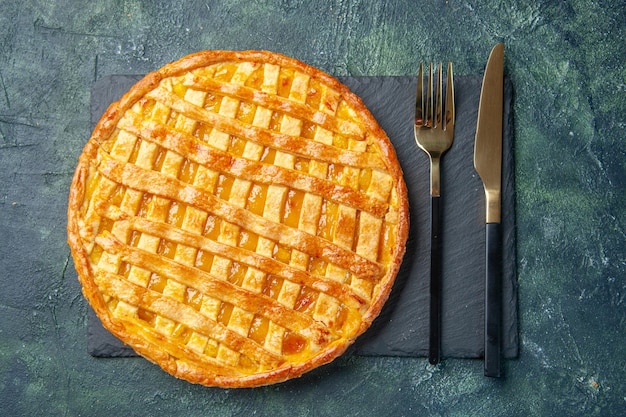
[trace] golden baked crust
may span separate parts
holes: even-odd
[[[81,154],[70,190],[68,214],[68,240],[84,294],[106,328],[140,354],[176,377],[209,386],[248,387],[269,384],[296,377],[339,356],[371,324],[387,299],[404,253],[408,227],[407,197],[401,170],[390,141],[358,97],[329,75],[296,60],[268,51],[205,51],[182,58],[143,78],[105,112]]]

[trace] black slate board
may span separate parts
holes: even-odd
[[[361,97],[391,139],[403,168],[409,194],[410,218],[411,223],[406,255],[389,299],[380,315],[366,333],[360,337],[349,351],[354,354],[368,356],[426,356],[428,349],[428,301],[430,221],[428,157],[415,144],[412,123],[417,77],[339,77],[353,92]],[[479,358],[483,356],[484,267],[484,194],[481,182],[473,167],[473,150],[476,119],[482,78],[477,76],[455,78],[456,120],[454,144],[442,160],[443,245],[442,332],[442,356],[450,358]],[[510,81],[505,79],[503,166],[503,354],[508,359],[519,354],[515,240],[514,163],[511,98],[512,90]],[[111,102],[117,99],[142,76],[115,75],[101,78],[92,89],[91,116],[94,125]],[[92,356],[101,357],[135,356],[134,352],[103,328],[95,313],[90,308],[88,319],[88,351]]]

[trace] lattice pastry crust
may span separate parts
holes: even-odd
[[[106,328],[142,355],[177,377],[209,386],[248,387],[279,382],[295,377],[337,357],[371,324],[387,299],[404,253],[408,224],[407,198],[401,170],[390,141],[357,96],[330,76],[299,61],[271,52],[205,51],[185,57],[146,76],[105,112],[80,157],[70,191],[68,238],[84,294]]]

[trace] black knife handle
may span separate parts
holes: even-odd
[[[485,305],[485,332],[484,375],[488,377],[501,377],[501,324],[502,302],[501,276],[502,274],[501,227],[500,223],[486,223],[486,248]]]
[[[429,364],[437,364],[440,360],[440,332],[441,322],[440,318],[441,286],[441,219],[440,196],[431,196],[431,254],[430,277],[430,303]]]

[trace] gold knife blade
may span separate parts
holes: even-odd
[[[500,43],[493,47],[485,71],[481,91],[475,140],[474,165],[484,185],[486,200],[486,223],[499,223],[501,215],[501,176],[502,154],[503,71],[504,61],[504,45]]]
[[[503,91],[504,45],[501,43],[494,46],[490,54],[486,67],[480,96],[474,154],[474,166],[484,184],[486,203],[486,252],[484,345],[484,375],[490,377],[501,377],[501,316],[502,306],[501,277],[502,273],[501,216],[501,179],[502,157]]]

